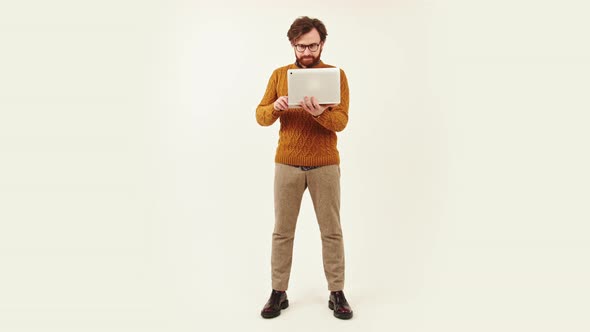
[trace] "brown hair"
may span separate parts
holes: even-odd
[[[321,20],[314,18],[313,19],[307,16],[303,16],[296,19],[292,24],[288,31],[287,36],[292,44],[300,37],[315,28],[318,32],[320,36],[321,42],[325,41],[327,35],[327,31],[325,26]]]

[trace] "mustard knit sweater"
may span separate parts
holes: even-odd
[[[337,139],[336,132],[342,131],[346,127],[348,120],[349,92],[347,79],[343,70],[340,70],[341,94],[341,100],[340,104],[327,109],[318,117],[314,117],[301,108],[293,108],[283,111],[275,111],[273,104],[279,97],[288,95],[287,74],[288,69],[297,69],[296,63],[275,69],[269,80],[266,91],[260,103],[256,109],[256,118],[258,123],[263,126],[270,126],[280,117],[280,126],[278,146],[276,151],[275,162],[292,165],[303,166],[319,166],[339,164],[340,160],[337,148]],[[312,68],[320,68],[335,67],[320,62]]]

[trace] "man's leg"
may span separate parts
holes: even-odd
[[[293,246],[295,230],[303,194],[307,186],[306,183],[305,172],[295,167],[277,163],[275,167],[274,192],[275,216],[275,225],[272,237],[272,255],[271,259],[272,281],[272,286],[274,290],[283,291],[287,289],[291,270]]]
[[[307,181],[309,188],[321,234],[323,261],[325,274],[328,282],[328,287],[330,291],[341,291],[344,287],[345,265],[343,239],[340,221],[340,169],[338,165],[330,165],[311,170],[307,172]]]

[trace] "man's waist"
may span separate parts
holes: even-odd
[[[323,166],[308,166],[292,165],[288,165],[293,167],[300,168],[302,171],[306,171],[314,169],[321,167]]]
[[[339,155],[337,150],[331,153],[316,153],[312,154],[299,152],[295,151],[286,151],[279,148],[275,157],[275,162],[296,167],[302,169],[302,166],[308,170],[318,167],[330,165],[339,164]]]

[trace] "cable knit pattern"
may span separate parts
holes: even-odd
[[[284,164],[304,166],[319,166],[339,164],[340,160],[337,148],[337,137],[336,132],[342,131],[346,126],[348,121],[349,92],[347,79],[344,71],[340,69],[341,93],[341,103],[325,110],[319,117],[315,118],[301,108],[294,108],[279,112],[274,110],[273,103],[281,96],[288,96],[287,70],[299,68],[294,64],[277,68],[270,77],[266,91],[256,110],[256,118],[258,123],[263,126],[270,126],[280,117],[279,140],[275,158],[275,162]],[[314,68],[321,68],[334,67],[320,61]]]

